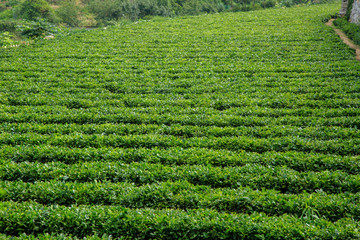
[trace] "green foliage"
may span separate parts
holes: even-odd
[[[12,45],[13,45],[17,42],[14,40],[14,36],[8,32],[0,32],[0,47]]]
[[[183,3],[182,7],[181,14],[188,15],[195,15],[201,13],[215,13],[220,12],[225,10],[224,6],[220,0],[188,0]]]
[[[54,11],[45,0],[25,0],[16,8],[18,8],[17,13],[18,14],[16,17],[34,21],[39,18],[43,18],[48,20],[51,21],[56,21]]]
[[[185,181],[156,183],[139,186],[131,183],[91,182],[85,183],[58,181],[27,183],[18,181],[14,182],[0,182],[0,201],[12,201],[17,202],[32,201],[49,206],[56,204],[68,206],[75,205],[115,205],[135,209],[145,208],[160,209],[172,208],[185,210],[196,209],[211,209],[222,212],[244,214],[250,214],[255,211],[262,212],[270,216],[280,216],[284,214],[290,214],[299,218],[306,217],[313,217],[315,213],[317,218],[321,217],[333,222],[348,217],[358,221],[360,217],[360,208],[357,203],[360,194],[328,194],[322,191],[318,191],[314,193],[286,194],[272,190],[255,190],[245,187],[240,187],[236,189],[224,188],[212,188],[208,186],[193,185]]]
[[[298,218],[288,215],[272,217],[257,213],[238,215],[218,212],[213,210],[190,210],[186,211],[172,210],[156,210],[150,209],[132,210],[117,206],[96,206],[66,207],[57,205],[46,207],[33,202],[18,204],[11,202],[6,202],[1,205],[0,226],[5,234],[15,235],[19,232],[36,235],[51,232],[55,234],[70,234],[81,238],[91,235],[95,232],[99,235],[108,234],[115,238],[125,237],[135,239],[239,239],[247,239],[247,235],[254,239],[264,239],[266,235],[274,239],[280,239],[285,237],[295,239],[332,239],[335,235],[342,239],[355,239],[359,237],[357,229],[357,222],[348,218],[333,223],[323,219],[318,219],[310,221],[306,218]],[[38,227],[32,230],[33,225]]]
[[[348,0],[348,5],[346,13],[345,13],[344,17],[346,20],[350,20],[350,17],[354,1],[355,0]]]
[[[108,20],[126,18],[134,20],[148,16],[167,16],[172,15],[168,4],[162,4],[155,0],[148,0],[122,1],[108,0],[104,1],[98,0],[94,0],[89,3],[88,7],[90,12],[94,13],[98,19]]]
[[[6,0],[8,1],[4,1],[5,6],[8,7],[14,7],[21,3],[21,0]]]
[[[276,4],[276,2],[272,0],[267,0],[263,2],[262,1],[261,6],[264,8],[270,8],[275,6]]]
[[[224,2],[220,0],[171,0],[167,1],[153,0],[125,0],[121,1],[109,0],[90,0],[86,1],[89,11],[95,14],[98,20],[106,20],[126,18],[134,20],[154,16],[165,16],[188,15],[197,15],[203,13],[216,13],[224,11],[227,5],[230,11],[248,10],[254,10],[258,4],[260,7],[260,1],[257,5],[253,2],[240,1],[232,2]],[[264,8],[273,7],[275,6],[275,1],[270,1],[261,3]]]
[[[257,164],[263,166],[269,165],[278,167],[285,166],[300,172],[311,171],[339,170],[351,174],[360,174],[360,165],[358,157],[350,157],[332,156],[321,154],[305,153],[290,151],[285,153],[272,151],[261,153],[253,153],[245,152],[235,153],[231,151],[225,150],[194,148],[185,149],[178,147],[172,147],[168,149],[126,148],[116,148],[104,147],[95,149],[93,148],[73,148],[70,150],[66,147],[43,145],[30,147],[4,146],[0,154],[2,160],[11,159],[16,162],[34,162],[38,161],[44,163],[55,161],[70,164],[92,161],[130,163],[137,162],[161,164],[170,166],[183,165],[208,165],[224,167],[227,166],[244,166],[247,164]],[[94,129],[90,125],[89,130]],[[49,127],[55,127],[50,125]]]
[[[111,240],[112,236],[108,234],[104,234],[100,236],[99,235],[95,233],[95,234],[90,236],[86,236],[86,238],[79,238],[70,234],[62,234],[64,233],[58,234],[50,233],[46,233],[44,234],[38,234],[36,237],[37,240],[55,240],[53,239],[60,240],[71,240],[75,239],[76,240],[80,239],[95,240]],[[18,236],[9,236],[4,234],[0,234],[0,238],[3,239],[22,240],[33,240],[35,239],[34,235],[28,234],[30,235],[25,234],[21,234]],[[117,239],[125,239],[121,237]]]
[[[333,0],[280,0],[186,0],[82,0],[80,3],[75,0],[67,0],[63,1],[55,0],[28,0],[20,1],[14,0],[5,2],[2,6],[4,11],[0,11],[0,19],[22,18],[28,20],[34,20],[37,18],[44,18],[51,22],[61,22],[73,27],[80,26],[94,26],[113,25],[113,22],[122,19],[130,19],[132,22],[140,19],[150,19],[155,16],[172,17],[182,15],[198,15],[204,13],[217,13],[225,11],[244,11],[257,10],[263,8],[271,8],[278,5],[289,7],[296,4],[313,3],[321,3]],[[49,4],[53,4],[60,7],[56,9],[56,15]]]
[[[1,2],[0,3],[0,12],[1,12],[7,9],[5,4]]]
[[[75,0],[66,0],[61,3],[61,5],[56,11],[57,16],[61,19],[62,22],[72,27],[74,27],[78,26],[80,22],[79,18],[80,12],[80,7],[76,4]]]
[[[13,13],[11,9],[6,9],[8,10],[1,11],[0,14],[0,20],[4,20],[7,21],[11,19],[13,19]]]
[[[8,0],[6,1],[0,1],[0,14],[1,14],[6,11],[7,12],[11,12],[11,8],[14,7],[20,3],[20,0]]]
[[[236,188],[246,186],[255,189],[272,189],[286,193],[298,194],[305,191],[311,193],[315,192],[320,189],[325,192],[333,194],[338,194],[343,192],[356,193],[360,190],[359,176],[340,171],[328,171],[314,172],[310,171],[302,172],[298,172],[287,167],[272,167],[262,166],[258,164],[250,164],[240,167],[217,167],[196,165],[190,166],[164,166],[160,164],[136,163],[131,164],[100,162],[79,163],[68,166],[65,164],[57,162],[44,164],[23,162],[18,164],[10,164],[1,168],[4,173],[0,180],[7,181],[20,181],[29,182],[54,180],[61,181],[72,181],[81,182],[94,181],[131,182],[137,185],[150,184],[165,181],[187,181],[193,184],[206,185],[216,188]]]
[[[51,34],[55,33],[57,30],[55,26],[56,25],[51,24],[44,19],[39,19],[39,18],[34,21],[25,23],[17,26],[17,31],[22,35],[28,38],[33,38],[31,39],[37,38]]]
[[[360,26],[356,24],[348,22],[346,19],[347,18],[338,18],[334,21],[334,25],[340,28],[355,44],[360,45]]]
[[[11,32],[15,32],[17,24],[15,21],[12,21],[6,20],[4,21],[0,21],[0,32],[8,31]]]

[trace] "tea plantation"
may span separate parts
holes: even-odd
[[[324,22],[339,10],[339,3],[239,13],[228,13],[176,18],[157,18],[128,25],[88,31],[16,48],[0,49],[0,239],[68,239],[72,238],[107,239],[360,239],[360,63],[355,60],[354,54]]]

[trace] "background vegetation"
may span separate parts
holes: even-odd
[[[0,1],[0,19],[14,19],[35,20],[39,18],[43,18],[53,23],[64,23],[70,26],[93,26],[97,24],[103,24],[108,22],[125,18],[133,20],[154,16],[160,16],[171,17],[181,15],[195,15],[203,13],[213,13],[225,11],[244,11],[255,10],[277,6],[290,6],[295,4],[312,3],[320,3],[325,0],[60,0],[10,0],[8,1]]]
[[[242,11],[258,10],[277,6],[282,7],[288,7],[298,4],[310,4],[328,2],[330,0],[6,0],[8,1],[0,0],[0,46],[15,45],[20,43],[24,43],[24,40],[44,37],[50,34],[60,33],[64,33],[62,26],[71,27],[96,27],[116,24],[120,21],[135,21],[139,19],[149,19],[155,16],[172,17],[186,15],[196,15],[206,13],[215,13],[227,11],[233,12]]]

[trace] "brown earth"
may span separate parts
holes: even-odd
[[[360,46],[359,46],[355,44],[346,36],[344,32],[343,32],[339,29],[336,28],[333,24],[334,19],[330,19],[327,23],[324,23],[328,26],[332,27],[334,30],[340,37],[343,42],[351,48],[355,50],[356,50],[356,58],[359,62],[360,60]]]

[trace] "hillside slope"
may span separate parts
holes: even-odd
[[[0,163],[0,231],[5,239],[15,236],[25,239],[78,237],[140,239],[359,239],[360,141],[360,75],[360,64],[354,59],[354,54],[322,20],[340,9],[337,4],[241,13],[230,13],[145,21],[121,27],[94,30],[18,48],[0,49]]]

